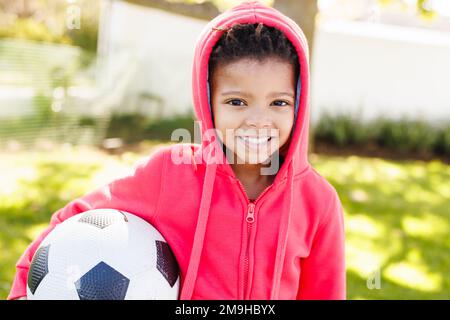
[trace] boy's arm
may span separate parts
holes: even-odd
[[[342,205],[339,200],[338,194],[334,191],[327,214],[319,225],[312,246],[309,256],[301,260],[301,270],[300,281],[297,299],[332,300],[346,300],[346,281],[345,258],[345,236]]]
[[[161,148],[154,153],[147,161],[141,162],[135,166],[132,173],[122,178],[115,180],[108,184],[69,203],[64,207],[53,214],[50,221],[50,225],[32,242],[20,258],[16,266],[16,275],[10,292],[8,298],[10,300],[27,296],[27,277],[30,264],[35,252],[43,240],[58,224],[75,215],[89,210],[103,208],[119,209],[133,213],[152,223],[157,210],[157,204],[160,192],[161,180],[164,162],[164,152],[165,148]]]

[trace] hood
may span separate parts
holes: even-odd
[[[236,179],[235,175],[222,150],[215,134],[211,135],[214,128],[209,99],[210,95],[208,83],[208,64],[211,51],[225,29],[237,23],[261,23],[278,29],[283,32],[296,49],[299,59],[300,70],[297,89],[295,122],[291,136],[290,144],[282,165],[274,180],[273,184],[278,184],[286,182],[285,203],[285,209],[282,213],[273,280],[271,291],[271,299],[277,299],[278,295],[287,237],[287,232],[292,214],[293,182],[294,176],[308,169],[309,165],[307,156],[308,146],[309,114],[308,108],[309,92],[309,55],[307,41],[301,29],[294,21],[275,9],[264,5],[257,1],[246,1],[220,14],[208,23],[198,37],[195,49],[192,73],[192,80],[193,100],[196,116],[201,125],[202,141],[202,150],[210,150],[210,152],[202,152],[204,162],[213,157],[222,161],[207,161],[198,218],[188,269],[182,287],[180,299],[191,299],[199,265],[208,218],[212,194],[217,170]],[[192,157],[194,170],[197,170],[198,156],[193,154]]]

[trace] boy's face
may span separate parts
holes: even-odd
[[[273,58],[268,58],[261,62],[255,59],[242,59],[216,68],[211,78],[211,100],[214,116],[215,128],[221,133],[223,141],[227,148],[237,156],[239,163],[250,163],[255,164],[265,162],[271,155],[288,141],[294,120],[295,86],[294,72],[293,68],[289,63]]]

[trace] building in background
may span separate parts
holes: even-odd
[[[355,1],[351,0],[321,0],[320,5],[321,12],[318,20],[312,70],[312,117],[315,122],[323,112],[351,114],[359,116],[365,121],[381,116],[392,118],[404,117],[427,120],[436,123],[450,119],[450,95],[446,92],[450,79],[450,6],[441,5],[440,10],[442,14],[432,21],[423,20],[417,16],[415,1],[403,1],[404,6],[393,5],[382,9],[376,0]],[[449,1],[434,2],[450,5]]]

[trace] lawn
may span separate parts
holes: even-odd
[[[310,159],[316,169],[335,186],[341,198],[345,211],[347,240],[346,244],[348,289],[348,299],[450,299],[450,278],[448,274],[450,267],[450,166],[437,161],[431,162],[408,161],[398,162],[372,158],[352,157],[332,157],[312,154]],[[51,214],[74,198],[127,172],[133,163],[143,155],[150,153],[155,144],[147,144],[139,151],[110,155],[91,148],[71,147],[58,148],[51,151],[0,153],[0,168],[3,182],[0,186],[0,299],[6,299],[15,272],[14,265],[25,248],[48,223]]]

